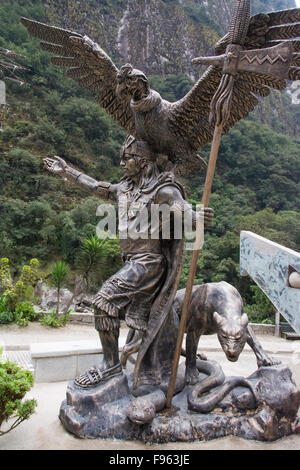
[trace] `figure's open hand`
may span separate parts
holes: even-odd
[[[55,174],[61,174],[65,173],[66,169],[68,166],[66,162],[60,157],[56,156],[52,158],[48,158],[48,157],[43,159],[44,165],[47,170]]]

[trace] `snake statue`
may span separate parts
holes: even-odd
[[[257,407],[258,396],[251,382],[243,377],[235,376],[225,378],[224,373],[220,365],[215,362],[197,359],[197,367],[198,371],[209,375],[208,377],[193,386],[187,397],[188,403],[188,408],[192,411],[205,414],[210,412],[235,388],[240,386],[249,388],[253,395]]]
[[[251,382],[243,377],[235,376],[225,378],[224,372],[219,364],[214,361],[210,361],[197,359],[197,368],[199,372],[208,376],[195,385],[190,386],[190,390],[187,395],[188,406],[189,410],[199,413],[204,414],[210,413],[235,387],[246,387],[251,390],[254,400],[254,407],[256,408],[259,400],[256,392]],[[127,415],[131,422],[139,425],[150,424],[153,420],[158,412],[164,409],[166,402],[166,398],[165,393],[158,389],[147,395],[138,398],[132,401],[129,407]]]

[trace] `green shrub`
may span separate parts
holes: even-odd
[[[0,324],[6,324],[10,323],[15,322],[20,326],[27,326],[31,321],[35,321],[39,319],[40,314],[35,312],[34,308],[32,306],[29,302],[19,302],[15,308],[12,312],[9,307],[9,299],[5,296],[0,296]]]
[[[32,399],[23,401],[25,394],[30,390],[33,385],[34,380],[31,372],[23,369],[16,364],[8,361],[4,362],[0,362],[0,436],[6,434],[20,424],[25,420],[29,419],[34,412],[37,404],[36,400]],[[1,429],[2,425],[10,418],[16,418],[7,430]]]
[[[13,322],[14,320],[14,313],[10,311],[9,312],[8,303],[8,299],[4,296],[0,296],[0,324],[8,324]]]
[[[17,304],[15,311],[15,322],[20,326],[27,326],[30,322],[38,320],[40,315],[36,313],[34,309],[29,302],[21,302]]]
[[[0,312],[0,324],[8,324],[14,322],[14,314],[13,312],[9,312],[3,311],[5,312]]]
[[[15,121],[14,124],[14,128],[17,135],[22,137],[26,136],[31,132],[33,127],[31,123],[27,121]]]
[[[4,142],[13,142],[16,138],[17,137],[16,132],[14,129],[9,126],[5,126],[1,134],[1,138],[3,141]]]
[[[70,316],[71,310],[69,310],[65,313],[64,314],[57,317],[55,310],[54,308],[50,313],[45,315],[41,318],[40,323],[45,326],[49,326],[55,328],[57,328],[65,326],[69,320]]]

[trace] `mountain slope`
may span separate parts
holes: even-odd
[[[186,73],[190,76],[195,77],[199,76],[199,68],[192,66],[191,59],[200,55],[209,54],[218,38],[228,30],[234,0],[210,0],[209,2],[202,0],[96,0],[77,1],[73,0],[58,0],[54,2],[50,0],[45,0],[47,18],[50,22],[89,35],[120,63],[130,62],[148,74]],[[254,0],[252,9],[253,13],[296,7],[294,0],[272,0],[264,1]]]

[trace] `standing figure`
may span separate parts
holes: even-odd
[[[84,388],[94,387],[114,376],[122,373],[122,367],[120,363],[118,343],[120,320],[124,319],[130,328],[143,332],[143,339],[136,362],[134,377],[134,388],[157,386],[167,387],[173,359],[177,327],[176,320],[170,317],[171,308],[177,289],[184,257],[183,236],[177,239],[171,236],[165,240],[162,235],[162,223],[159,224],[154,237],[155,228],[151,224],[151,208],[164,206],[170,208],[171,228],[175,222],[178,217],[182,223],[184,211],[189,212],[195,226],[198,217],[204,220],[205,225],[210,225],[214,212],[208,208],[201,212],[194,212],[185,200],[182,186],[174,180],[174,173],[160,172],[155,155],[146,142],[138,141],[132,136],[128,136],[121,151],[121,166],[124,170],[124,177],[119,184],[114,184],[99,182],[73,169],[61,158],[45,159],[46,166],[52,173],[59,173],[95,192],[103,199],[117,200],[119,209],[119,226],[120,244],[124,266],[103,284],[93,301],[95,313],[95,326],[99,334],[103,350],[103,363],[93,367],[75,379],[77,385]],[[139,230],[143,235],[139,238],[130,236],[135,233],[141,211],[148,215]],[[161,336],[164,330],[168,330],[163,340]],[[167,321],[167,329],[163,328]]]

